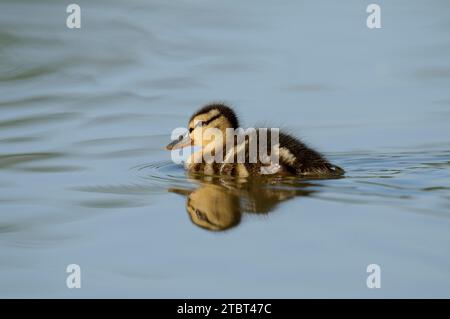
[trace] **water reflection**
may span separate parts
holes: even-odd
[[[286,201],[295,197],[308,196],[316,191],[307,188],[313,185],[307,182],[300,182],[296,179],[276,178],[265,178],[261,177],[250,179],[237,179],[218,177],[214,177],[189,174],[189,178],[198,186],[196,189],[179,187],[177,188],[170,188],[169,192],[176,193],[187,197],[186,204],[186,209],[192,222],[199,227],[212,231],[223,231],[237,226],[240,222],[243,213],[267,214],[273,211],[279,203]]]

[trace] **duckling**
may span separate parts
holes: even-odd
[[[338,177],[344,174],[344,169],[330,163],[325,157],[296,138],[283,132],[279,132],[278,143],[272,145],[272,136],[273,132],[262,129],[256,129],[253,137],[245,135],[245,139],[239,140],[234,134],[230,136],[230,132],[234,132],[240,128],[237,115],[229,106],[219,103],[212,103],[201,108],[191,116],[188,126],[189,130],[185,135],[167,145],[166,149],[171,150],[191,146],[199,146],[200,150],[192,153],[186,161],[185,166],[188,171],[212,175],[225,175],[243,177],[258,175],[292,175],[310,178],[325,178]],[[255,139],[259,151],[261,142],[267,145],[267,155],[271,160],[273,155],[277,155],[278,163],[263,161],[260,156],[255,162],[250,156],[250,147]],[[224,155],[224,161],[204,161],[205,154],[215,155]],[[222,133],[222,138],[217,138],[207,133],[208,129]],[[228,149],[225,141],[233,141],[233,147]],[[237,161],[242,153],[245,161]]]

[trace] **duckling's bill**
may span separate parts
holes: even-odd
[[[166,146],[166,149],[169,150],[178,149],[193,145],[190,137],[189,134],[182,136],[179,137],[179,139],[173,141]]]

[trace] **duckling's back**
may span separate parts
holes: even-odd
[[[344,174],[344,169],[332,164],[322,155],[318,152],[312,149],[298,139],[283,132],[279,132],[279,146],[273,150],[278,152],[279,164],[279,169],[277,173],[307,177],[337,177]],[[250,175],[257,175],[261,174],[261,168],[266,166],[259,161],[256,163],[252,163],[248,160],[249,156],[248,148],[249,144],[247,140],[246,147],[246,161],[245,166]],[[260,143],[263,136],[267,141],[267,145],[268,155],[271,156],[271,130],[264,131],[264,136],[262,133],[262,129],[257,130],[258,140],[258,150],[260,150]]]
[[[339,176],[344,174],[344,169],[332,164],[320,153],[312,149],[296,138],[290,135],[281,132],[279,135],[279,158],[280,164],[293,174],[301,176],[315,176],[319,177],[334,176]]]

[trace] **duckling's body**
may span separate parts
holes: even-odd
[[[255,129],[255,135],[246,135],[242,140],[238,140],[236,136],[230,136],[229,129],[239,129],[238,118],[232,109],[223,104],[209,104],[197,111],[191,118],[189,122],[189,133],[183,138],[168,145],[168,149],[178,148],[190,145],[202,146],[200,150],[192,154],[186,162],[186,169],[192,172],[202,173],[208,175],[227,175],[241,177],[264,175],[291,175],[320,178],[341,176],[344,170],[330,163],[318,152],[312,149],[293,136],[278,131],[278,141],[272,147],[272,131],[264,129]],[[261,142],[267,145],[267,155],[272,158],[277,158],[277,162],[264,160],[259,157],[251,157],[250,147],[256,145],[259,151]],[[207,129],[213,129],[221,132],[225,138],[216,140],[210,136],[205,139],[203,133]],[[206,154],[217,155],[218,152],[222,152],[224,162],[203,160]],[[227,149],[225,141],[229,138],[233,141],[232,146]]]

